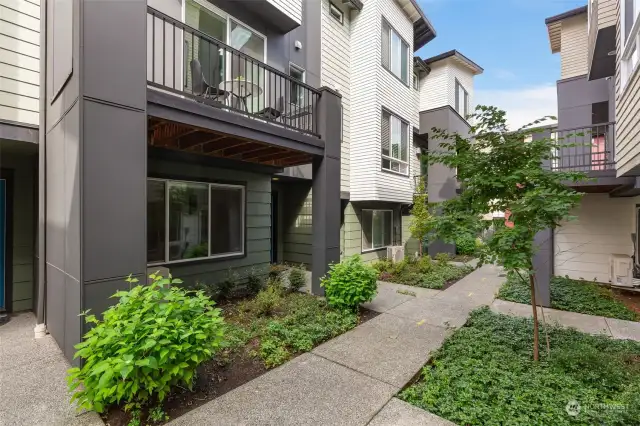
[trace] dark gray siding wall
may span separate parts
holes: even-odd
[[[588,81],[586,76],[557,81],[558,121],[558,129],[560,130],[593,125],[592,116],[592,104],[600,102],[609,101],[610,105],[609,121],[614,121],[614,116],[613,112],[614,104],[614,99],[611,97],[612,93],[613,81],[605,79],[606,78]]]
[[[149,159],[148,166],[149,177],[180,179],[185,180],[242,184],[246,186],[246,255],[241,258],[227,260],[221,259],[169,264],[165,265],[170,269],[173,276],[183,279],[187,285],[192,285],[197,282],[210,283],[215,283],[226,279],[230,270],[238,275],[240,281],[253,269],[260,274],[266,273],[270,260],[271,240],[270,236],[271,216],[271,175],[261,174],[236,170],[223,169],[163,160]],[[212,223],[213,230],[216,224]]]
[[[285,186],[282,192],[282,251],[282,261],[289,263],[311,265],[312,257],[312,191],[309,183],[302,183],[300,184],[289,184]]]
[[[11,262],[13,272],[12,283],[6,282],[5,286],[12,285],[12,311],[32,310],[33,305],[34,273],[35,212],[35,169],[37,162],[37,154],[25,155],[8,153],[3,150],[0,153],[0,165],[4,169],[13,170],[13,198],[12,202],[13,210],[13,232],[12,259],[6,259],[7,263]]]

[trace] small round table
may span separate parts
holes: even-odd
[[[220,83],[219,88],[226,91],[230,93],[241,101],[241,104],[246,112],[248,112],[248,108],[247,106],[246,99],[251,96],[257,95],[261,95],[263,93],[263,89],[259,86],[247,80],[234,79]]]

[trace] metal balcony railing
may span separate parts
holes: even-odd
[[[312,135],[318,137],[316,105],[321,94],[318,90],[222,42],[155,9],[147,7],[147,78],[149,86],[190,98],[199,102]]]
[[[580,171],[585,172],[615,170],[615,147],[614,143],[615,123],[607,123],[595,124],[590,126],[556,131],[555,135],[559,146],[555,153],[555,157],[551,161],[551,169],[565,171]]]

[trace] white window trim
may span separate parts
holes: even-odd
[[[338,22],[342,25],[344,25],[344,12],[334,4],[331,1],[329,4],[329,15]],[[336,13],[340,16],[337,16],[333,13]]]
[[[391,241],[390,245],[376,248],[364,249],[364,231],[361,225],[361,253],[365,253],[378,251],[386,249],[388,247],[393,246],[394,242],[394,217],[393,210],[389,209],[362,209],[362,212],[369,211],[373,212],[376,211],[387,212],[385,211],[391,212]],[[373,238],[373,227],[371,230],[372,240]],[[372,219],[372,228],[373,226],[373,217]],[[361,218],[361,224],[363,221]]]
[[[625,0],[620,0],[621,12],[621,17],[620,21],[621,25],[621,36],[623,39],[621,59],[621,89],[624,94],[626,90],[629,82],[639,69],[640,61],[640,9],[637,13],[632,27],[628,37],[624,39],[626,31],[626,21],[625,17],[626,9]],[[631,59],[634,48],[639,58],[632,70],[628,71],[628,63]]]
[[[288,75],[291,76],[291,70],[293,69],[301,73],[303,78],[302,78],[301,82],[306,83],[306,70],[302,67],[292,62],[289,62],[289,71]]]
[[[410,45],[390,23],[387,19],[383,17],[381,21],[385,23],[389,29],[389,50],[388,54],[389,62],[389,67],[385,66],[381,61],[382,66],[389,72],[407,86],[411,87],[410,79],[409,75],[411,66],[410,57],[409,51],[411,47]],[[393,49],[392,34],[395,33],[401,42],[401,48],[403,43],[407,46],[406,50],[407,60],[407,69],[406,82],[403,80],[403,76],[395,74],[392,70],[393,65],[392,65],[394,56],[393,53]],[[400,73],[402,69],[402,61],[400,57]]]
[[[415,90],[419,90],[419,79],[418,74],[414,72],[413,75],[413,89]]]
[[[243,185],[202,182],[197,181],[179,180],[156,178],[147,178],[147,181],[156,181],[164,183],[165,197],[165,260],[147,263],[147,266],[160,266],[165,265],[220,259],[232,257],[244,256],[246,252],[246,187]],[[169,189],[170,183],[179,183],[207,185],[208,189],[208,233],[208,250],[209,256],[190,259],[168,260],[170,255],[169,240],[169,234],[170,230],[169,221]],[[211,255],[211,187],[241,189],[242,197],[241,205],[242,209],[241,213],[242,221],[241,233],[242,250],[238,252]]]
[[[384,172],[388,172],[407,177],[410,175],[410,161],[411,155],[410,148],[412,144],[410,139],[410,135],[411,127],[408,121],[403,119],[397,115],[384,108],[383,107],[381,115],[386,112],[390,116],[389,131],[389,150],[391,153],[391,137],[392,133],[391,128],[391,117],[395,117],[397,119],[403,124],[407,126],[407,160],[403,160],[382,154],[382,149],[380,149],[381,158],[407,165],[407,174],[403,173],[382,167],[381,168]]]
[[[455,80],[455,86],[454,105],[456,97],[462,104],[462,111],[459,111],[455,108],[458,113],[466,120],[468,120],[468,115],[470,115],[471,111],[469,99],[470,99],[469,93],[465,87],[456,77]],[[459,89],[461,88],[464,92],[465,96],[461,100],[459,94],[460,94]]]

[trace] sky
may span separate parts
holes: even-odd
[[[465,55],[484,69],[484,73],[474,78],[474,104],[493,105],[506,111],[509,127],[517,128],[544,116],[557,114],[556,83],[560,76],[560,54],[552,55],[544,19],[587,4],[587,0],[417,0],[435,28],[437,36],[415,54],[424,59],[454,49]]]

